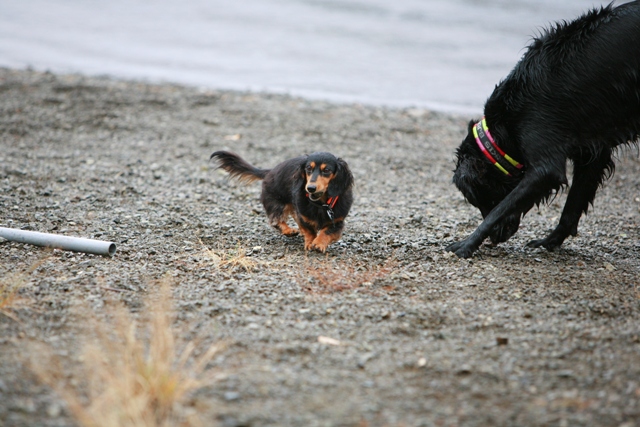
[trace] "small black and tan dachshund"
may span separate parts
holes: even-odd
[[[209,159],[216,159],[218,166],[228,172],[230,176],[249,183],[258,180],[263,180],[260,199],[265,209],[270,225],[277,229],[285,236],[303,235],[305,250],[316,250],[324,253],[330,244],[340,239],[344,225],[344,221],[350,210],[353,200],[352,188],[353,184],[353,176],[346,162],[330,153],[319,152],[290,159],[279,164],[272,169],[261,169],[253,166],[234,153],[223,151],[215,151]],[[292,228],[286,223],[289,216],[293,217],[299,228]]]
[[[577,234],[579,219],[593,202],[597,189],[614,171],[613,152],[618,145],[636,142],[640,132],[640,1],[634,1],[615,7],[611,5],[593,10],[573,21],[559,23],[536,38],[512,71],[496,88],[485,104],[483,120],[469,122],[467,137],[457,150],[457,164],[453,180],[466,199],[479,209],[484,219],[481,225],[465,240],[451,244],[447,249],[464,258],[471,256],[488,236],[494,244],[506,241],[518,230],[521,217],[533,207],[547,200],[558,190],[567,185],[567,159],[573,162],[573,178],[559,224],[547,237],[529,242],[529,246],[552,250],[560,246],[568,236]]]

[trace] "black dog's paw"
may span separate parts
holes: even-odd
[[[561,246],[566,238],[570,235],[577,236],[577,224],[570,227],[563,226],[562,224],[559,224],[546,238],[537,240],[530,241],[527,245],[529,247],[536,248],[543,247],[550,251],[553,251]]]
[[[447,246],[444,250],[455,253],[458,257],[463,258],[467,258],[471,257],[476,250],[473,246],[469,245],[467,241],[463,239],[463,241],[453,243]]]
[[[557,248],[561,246],[562,241],[558,242],[550,236],[544,239],[533,240],[527,243],[527,247],[536,248],[543,247],[549,251],[553,251]]]

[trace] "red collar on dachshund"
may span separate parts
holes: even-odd
[[[327,199],[326,203],[320,205],[320,204],[313,201],[310,197],[309,193],[307,193],[306,196],[308,198],[311,203],[322,206],[322,207],[326,208],[327,215],[332,222],[334,221],[334,214],[333,209],[338,200],[339,196],[331,197]]]
[[[489,130],[486,122],[486,118],[484,118],[474,126],[473,133],[476,141],[481,150],[488,160],[502,172],[508,176],[518,175],[523,172],[524,166],[505,153],[496,143]]]

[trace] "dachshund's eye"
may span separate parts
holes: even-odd
[[[313,170],[314,169],[310,166],[308,164],[305,168],[305,170],[307,174],[311,174],[311,173]]]
[[[331,171],[331,170],[326,168],[322,171],[322,175],[325,176],[330,176],[332,172]]]

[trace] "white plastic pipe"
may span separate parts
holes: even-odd
[[[53,234],[22,230],[0,227],[0,237],[12,241],[40,246],[49,247],[78,252],[88,253],[107,256],[113,256],[116,251],[116,247],[115,243],[83,238],[64,236]]]

